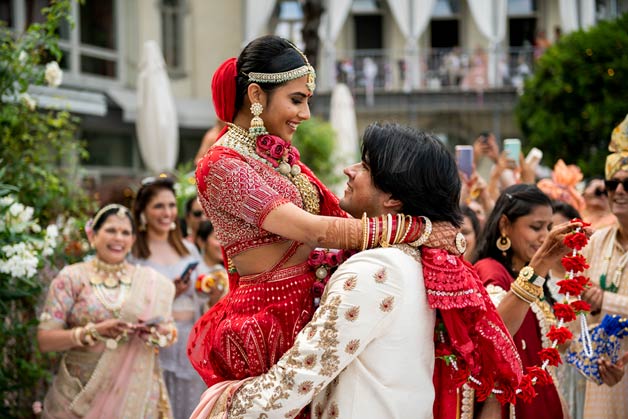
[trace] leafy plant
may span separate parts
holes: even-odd
[[[337,182],[341,177],[342,173],[335,173],[336,166],[338,162],[333,155],[335,147],[335,132],[330,124],[318,118],[313,118],[301,123],[293,138],[293,143],[300,152],[301,159],[317,176],[326,185],[331,185]]]
[[[526,81],[524,91],[515,111],[523,132],[529,141],[529,146],[535,146],[543,150],[545,163],[552,166],[559,158],[578,165],[586,176],[599,175],[603,173],[611,131],[624,117],[628,111],[628,85],[626,81],[628,74],[628,13],[613,21],[604,21],[587,31],[578,31],[561,38],[559,42],[548,49],[539,60],[532,78]]]
[[[33,85],[59,86],[63,77],[57,62],[62,55],[58,45],[58,29],[61,21],[70,15],[70,0],[56,0],[41,11],[46,21],[30,25],[22,34],[15,33],[0,21],[0,168],[0,219],[3,224],[0,229],[0,315],[3,320],[0,329],[0,417],[9,418],[32,417],[31,404],[45,392],[45,378],[49,377],[51,357],[38,354],[35,337],[37,324],[36,311],[48,282],[63,265],[81,259],[86,250],[86,243],[79,233],[86,214],[91,213],[92,205],[78,183],[78,163],[86,154],[83,143],[76,139],[78,119],[66,111],[48,111],[38,108],[36,100],[29,95],[28,88]],[[59,235],[52,244],[53,232]]]

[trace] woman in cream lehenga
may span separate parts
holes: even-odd
[[[51,283],[40,320],[38,342],[42,352],[63,352],[59,369],[45,398],[43,418],[171,418],[170,406],[159,363],[158,349],[172,343],[176,337],[176,331],[170,318],[174,291],[172,283],[152,269],[129,264],[125,259],[135,239],[135,229],[129,209],[116,204],[104,206],[94,217],[88,237],[95,250],[95,258],[65,267]]]

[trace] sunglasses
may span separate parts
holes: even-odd
[[[607,190],[611,192],[615,192],[620,182],[623,187],[624,191],[628,192],[628,178],[626,178],[622,180],[615,179],[605,180],[605,185]]]
[[[600,188],[596,188],[593,192],[593,195],[597,197],[607,196],[607,191],[604,189]]]
[[[194,210],[196,211],[192,211],[191,214],[196,218],[198,218],[202,216],[203,215],[203,211],[201,210]]]

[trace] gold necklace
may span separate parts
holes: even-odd
[[[316,215],[320,213],[320,202],[318,193],[306,175],[299,173],[294,173],[291,171],[284,173],[274,168],[270,162],[256,152],[256,139],[251,139],[245,131],[240,127],[232,123],[228,123],[228,130],[222,141],[223,146],[230,148],[243,155],[250,157],[267,165],[289,179],[295,185],[301,196],[303,204],[305,210]]]
[[[96,274],[90,277],[90,284],[96,286],[103,286],[110,289],[116,288],[121,284],[128,286],[131,284],[131,279],[127,274],[127,266],[125,261],[117,264],[109,264],[101,260],[97,257],[95,257],[92,262],[92,266]]]

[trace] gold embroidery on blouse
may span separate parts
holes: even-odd
[[[358,350],[360,345],[360,341],[358,339],[354,339],[347,343],[347,344],[345,348],[345,352],[349,354],[353,354]]]
[[[346,311],[345,314],[345,318],[346,320],[351,322],[355,321],[359,317],[360,311],[360,307],[358,306],[354,306]]]
[[[388,296],[390,297],[387,297],[380,303],[379,308],[382,312],[388,312],[392,311],[394,302],[394,297],[392,296]]]
[[[387,272],[385,268],[382,268],[374,274],[373,279],[378,283],[383,283],[386,281],[387,277]]]

